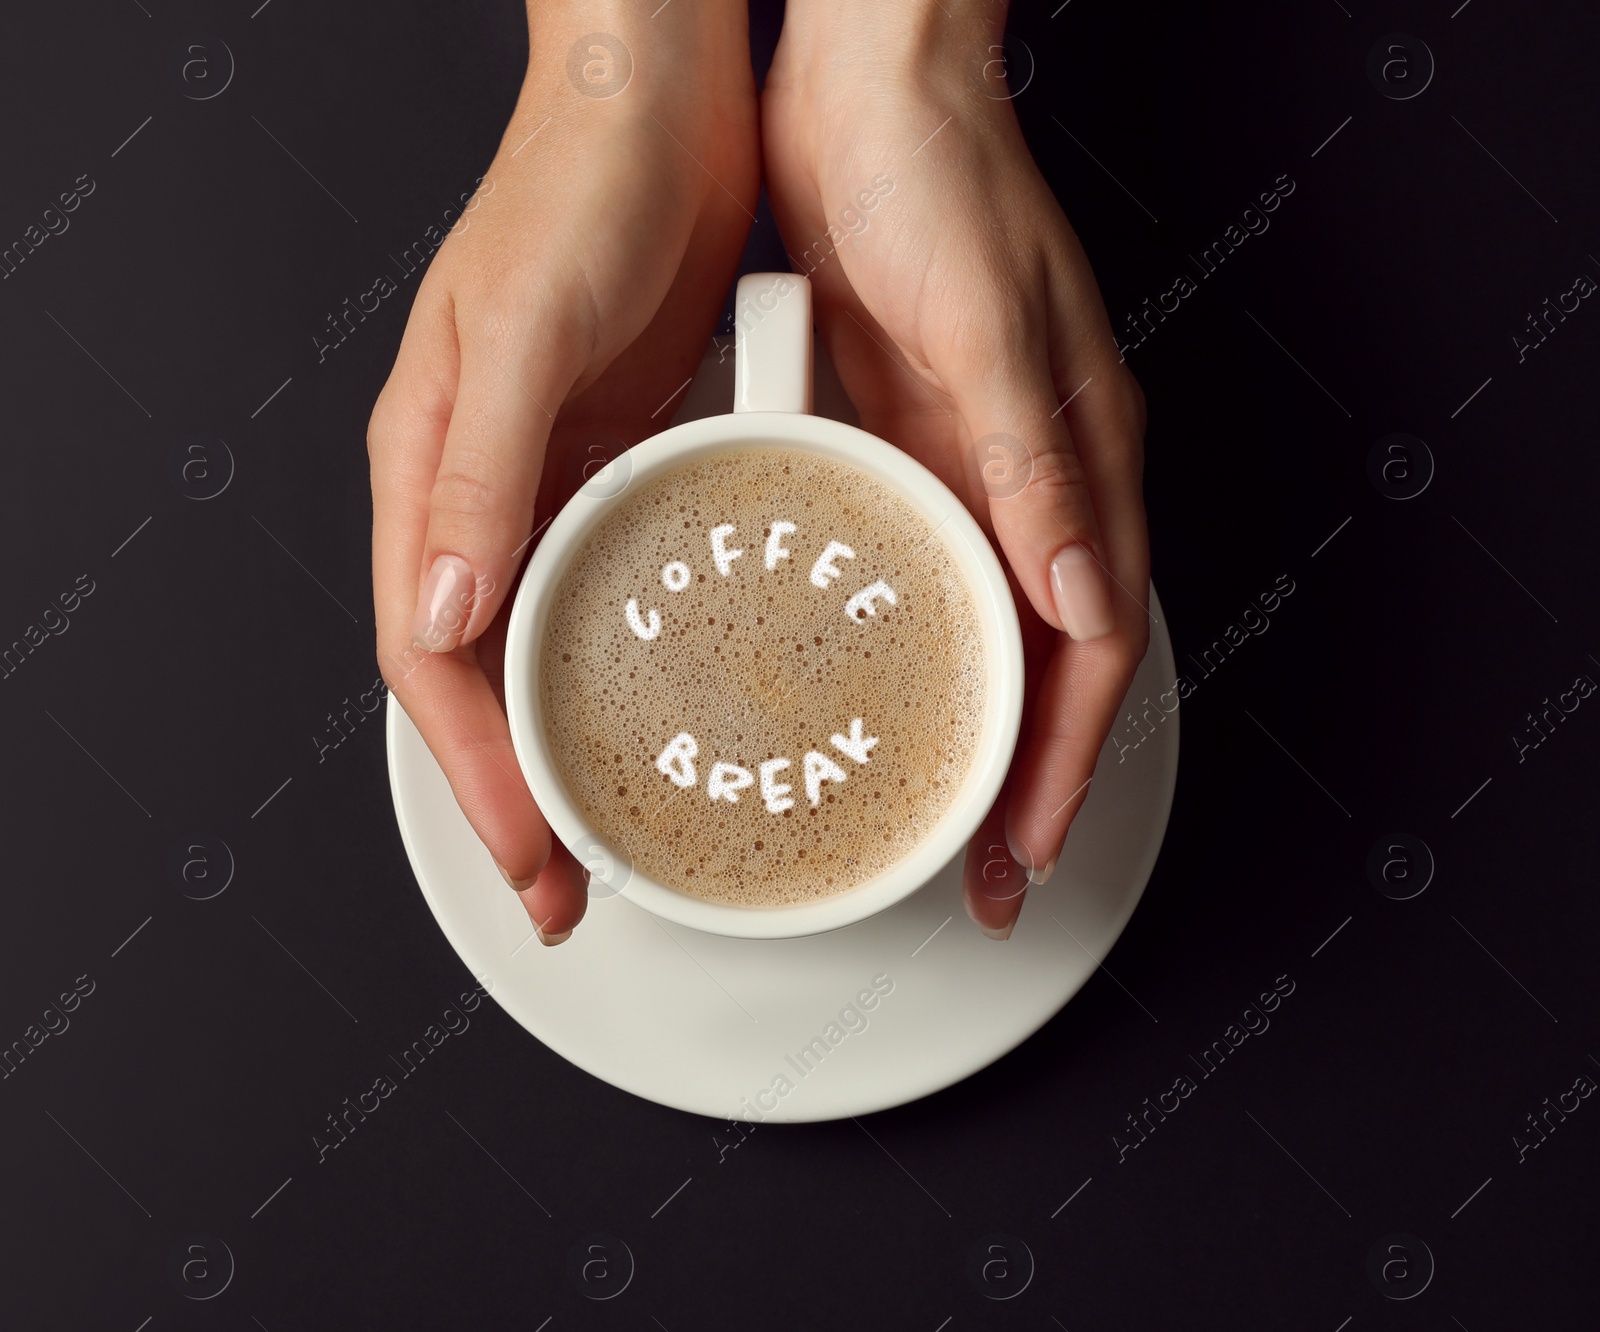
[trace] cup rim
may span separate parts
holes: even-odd
[[[590,483],[575,494],[551,522],[528,561],[514,599],[504,657],[506,706],[513,744],[525,778],[555,837],[570,849],[579,845],[616,856],[618,846],[588,822],[566,789],[541,724],[540,646],[555,587],[591,530],[630,489],[708,454],[768,446],[817,453],[866,471],[915,506],[936,528],[973,590],[983,634],[987,684],[978,744],[963,784],[927,838],[887,869],[850,889],[810,902],[772,906],[737,906],[697,898],[652,879],[634,866],[626,847],[621,847],[626,879],[614,891],[662,919],[712,934],[749,939],[793,938],[828,932],[874,916],[917,891],[964,848],[997,798],[1017,743],[1022,710],[1023,660],[1020,624],[1005,574],[988,539],[961,501],[924,465],[885,441],[851,425],[804,413],[744,411],[703,418],[669,428],[626,451],[611,465],[628,467],[621,489]]]

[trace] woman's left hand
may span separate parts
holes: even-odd
[[[969,914],[991,938],[1009,937],[1028,886],[1048,879],[1090,784],[1098,754],[1149,641],[1149,553],[1142,494],[1144,396],[1119,354],[1088,259],[1028,151],[991,53],[1001,50],[994,15],[951,17],[931,0],[792,0],[762,102],[767,191],[792,258],[813,283],[818,328],[866,429],[913,454],[960,496],[1003,552],[1023,620],[1029,672],[1021,741],[1005,789],[967,850],[964,890]]]

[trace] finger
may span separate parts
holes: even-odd
[[[527,912],[540,942],[546,946],[555,946],[565,941],[586,912],[588,872],[563,844],[557,842],[552,847],[549,861],[531,884],[518,884],[508,878]]]
[[[412,631],[413,641],[430,652],[449,652],[478,635],[490,623],[508,593],[518,558],[532,528],[532,516],[554,412],[576,376],[576,368],[518,324],[483,322],[477,329],[464,319],[459,324],[461,369],[455,400],[430,494]]]
[[[1067,320],[1083,320],[1082,311],[1100,309],[1096,291],[1066,279],[1052,294],[1052,348],[1056,383],[1077,392],[1065,411],[1100,524],[1114,626],[1111,633],[1088,642],[1060,639],[1044,671],[1016,763],[1007,811],[1008,844],[1038,884],[1053,872],[1072,821],[1088,796],[1096,762],[1147,645],[1151,622],[1148,610],[1149,562],[1147,530],[1141,490],[1143,402],[1132,376],[1111,354],[1110,337],[1080,336]],[[1153,702],[1163,715],[1177,708],[1177,696],[1170,691]]]
[[[451,654],[425,653],[413,648],[398,675],[389,664],[383,671],[390,687],[421,734],[449,782],[460,808],[507,878],[518,883],[530,883],[548,861],[552,836],[523,779],[505,716],[483,669],[470,651]]]
[[[1020,441],[1020,488],[990,495],[990,511],[997,538],[1029,602],[1044,621],[1082,643],[1109,635],[1115,624],[1101,532],[1088,479],[1057,397],[1040,319],[1038,337],[1025,336],[1027,321],[1008,309],[988,324],[990,336],[977,338],[956,373],[936,364],[974,441],[997,435]]]
[[[967,847],[963,876],[963,897],[968,914],[987,936],[998,941],[1008,940],[1016,922],[1029,882],[1024,869],[1009,852],[1005,838],[1006,795],[1003,791]]]
[[[1144,396],[1130,369],[1121,359],[1086,259],[1074,242],[1062,262],[1052,266],[1049,313],[1049,343],[1052,378],[1065,403],[1062,412],[1086,478],[1104,539],[1103,557],[1119,626],[1125,622],[1148,627],[1149,547],[1142,491],[1146,413]],[[1142,614],[1126,615],[1136,605]]]
[[[421,291],[393,371],[375,407],[369,431],[373,501],[373,576],[379,665],[384,678],[438,760],[467,819],[505,873],[531,881],[549,858],[549,831],[520,773],[504,714],[473,647],[458,654],[434,654],[414,646],[411,632],[417,585],[416,576],[433,481],[442,452],[455,389],[455,333],[446,303],[431,303]],[[498,645],[498,637],[482,644],[486,650]]]
[[[1046,666],[1034,704],[1032,721],[1024,736],[1011,772],[1012,790],[1006,812],[1007,847],[1035,885],[1047,882],[1054,870],[1072,821],[1087,799],[1101,747],[1117,713],[1139,659],[1120,636],[1112,635],[1085,645],[1061,637]]]
[[[1061,410],[1085,475],[1104,539],[1103,557],[1118,626],[1133,624],[1135,636],[1148,636],[1149,546],[1142,492],[1146,414],[1144,395],[1117,347],[1091,267],[1063,215],[1059,226],[1048,245],[1047,316],[1050,373],[1063,406]],[[1049,206],[1059,216],[1059,207],[1052,198]],[[1142,614],[1128,614],[1135,605]]]

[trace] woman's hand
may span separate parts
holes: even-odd
[[[368,435],[374,508],[373,561],[378,654],[382,673],[444,770],[462,810],[525,905],[544,943],[561,943],[585,912],[585,872],[553,838],[520,773],[506,720],[501,679],[509,596],[538,520],[555,513],[599,462],[663,426],[656,415],[697,367],[735,270],[758,193],[759,159],[755,99],[742,0],[704,0],[663,8],[653,19],[617,9],[597,36],[593,5],[530,3],[530,66],[515,113],[474,199],[439,251],[420,286],[393,371],[374,408]]]
[[[1001,547],[1022,611],[1030,667],[1022,739],[1005,790],[967,851],[965,893],[969,914],[993,938],[1009,937],[1028,885],[1048,879],[1091,779],[1096,758],[1149,639],[1148,547],[1141,490],[1144,402],[1118,352],[1091,269],[1068,222],[1027,150],[1009,101],[1000,58],[1003,12],[966,9],[954,16],[934,0],[790,0],[782,38],[762,97],[767,188],[792,260],[813,281],[818,325],[865,428],[914,454],[960,496]]]

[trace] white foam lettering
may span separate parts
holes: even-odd
[[[732,561],[742,555],[743,550],[738,548],[728,549],[725,542],[736,530],[734,524],[722,524],[710,530],[709,534],[713,557],[718,573],[723,576],[728,576]]]
[[[648,612],[648,620],[642,619],[636,599],[629,598],[625,606],[625,618],[631,630],[641,639],[647,641],[655,639],[661,631],[661,620],[659,612],[652,607]]]
[[[699,744],[692,735],[684,731],[673,738],[656,759],[656,768],[682,790],[697,785],[697,773],[693,760],[699,753]],[[729,761],[718,761],[712,764],[707,783],[707,794],[712,804],[721,801],[737,805],[739,792],[757,784],[757,778],[749,770]],[[779,781],[777,775],[793,765],[789,758],[774,758],[759,764],[759,792],[767,812],[780,815],[794,806],[791,785]],[[806,753],[801,763],[806,796],[812,808],[820,804],[822,784],[846,782],[847,772],[826,754],[813,750]],[[878,737],[864,734],[863,718],[853,718],[848,735],[836,734],[831,737],[832,745],[858,763],[866,764],[870,751],[878,742]]]
[[[814,750],[804,755],[803,764],[805,786],[809,803],[814,807],[820,803],[821,789],[822,782],[844,782],[848,774],[827,756]]]
[[[868,761],[869,752],[878,742],[878,737],[863,736],[863,718],[852,719],[848,736],[836,733],[831,738],[832,745],[850,757],[856,762],[863,764]]]
[[[794,801],[787,796],[792,786],[776,781],[776,773],[791,766],[789,759],[777,758],[759,764],[760,780],[760,789],[764,804],[769,813],[780,814],[793,806]]]
[[[713,765],[708,780],[707,790],[709,798],[713,802],[723,799],[730,803],[738,803],[737,791],[747,788],[754,784],[755,778],[749,771],[734,764],[719,761]]]
[[[837,558],[855,559],[855,553],[850,547],[836,540],[831,539],[813,566],[810,575],[810,583],[821,589],[827,589],[831,580],[841,578],[841,571],[833,561]]]
[[[898,603],[896,595],[886,582],[879,580],[858,592],[847,601],[844,613],[852,620],[858,623],[863,623],[863,612],[868,616],[876,616],[877,612],[874,604],[878,599],[882,599],[892,606]]]
[[[679,733],[666,746],[656,760],[656,768],[682,790],[693,787],[698,779],[692,759],[698,754],[698,744],[690,733]]]
[[[797,532],[796,524],[781,520],[773,524],[766,543],[765,552],[765,568],[770,571],[775,570],[778,560],[790,558],[791,552],[782,545],[783,536]]]

